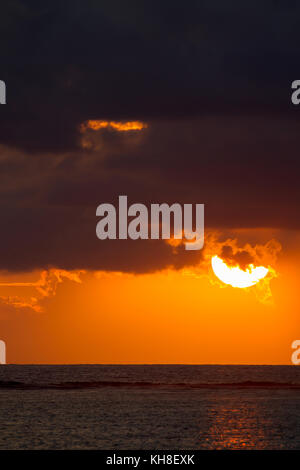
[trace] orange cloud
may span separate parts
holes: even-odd
[[[43,311],[43,307],[39,304],[41,300],[46,297],[53,296],[56,294],[57,286],[65,280],[70,280],[77,283],[82,283],[80,275],[86,272],[82,270],[70,271],[59,269],[49,269],[51,270],[41,272],[40,279],[33,282],[0,282],[0,288],[3,287],[22,288],[22,287],[35,289],[37,292],[37,296],[28,298],[24,295],[4,296],[0,296],[1,301],[16,308],[29,308],[37,312]]]
[[[95,120],[89,120],[80,125],[80,131],[84,133],[87,129],[91,129],[95,131],[106,128],[110,128],[122,132],[126,131],[141,130],[148,127],[148,125],[140,121],[135,121],[119,122],[115,121]]]
[[[39,313],[42,312],[42,308],[39,304],[37,298],[33,297],[32,296],[29,300],[25,300],[18,296],[0,296],[0,300],[5,304],[9,305],[17,309],[24,308],[28,308],[34,311]]]

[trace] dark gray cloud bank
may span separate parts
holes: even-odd
[[[56,266],[66,268],[113,269],[142,272],[174,265],[178,267],[199,261],[202,252],[187,252],[182,248],[176,256],[169,245],[158,241],[116,241],[100,242],[95,236],[96,206],[102,202],[116,202],[118,194],[127,194],[130,202],[176,202],[205,203],[205,226],[221,229],[249,227],[299,228],[299,149],[300,109],[291,104],[291,82],[299,77],[300,9],[298,2],[268,1],[235,2],[207,1],[173,2],[110,1],[39,2],[33,0],[1,2],[1,63],[0,76],[7,84],[7,105],[0,107],[0,207],[1,221],[0,268],[11,270],[26,270],[38,267]],[[110,129],[80,131],[80,124],[89,119],[122,121],[141,120],[149,126],[141,131],[121,132]],[[90,142],[89,148],[82,148],[82,137]]]

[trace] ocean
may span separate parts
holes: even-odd
[[[292,366],[173,365],[0,365],[0,449],[91,449],[118,450],[167,449],[171,450],[224,449],[300,449],[300,368]]]

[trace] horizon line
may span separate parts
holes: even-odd
[[[261,363],[257,364],[243,363],[11,363],[7,362],[6,364],[0,364],[0,366],[14,365],[35,366],[87,366],[91,365],[100,366],[250,366],[284,366],[295,366],[295,364],[287,363],[279,363],[273,364]]]

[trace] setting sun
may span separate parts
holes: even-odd
[[[237,266],[229,266],[221,259],[216,255],[212,257],[211,262],[214,273],[221,281],[234,287],[243,288],[249,287],[255,285],[262,279],[266,276],[269,270],[262,266],[255,267],[252,263],[244,270]]]

